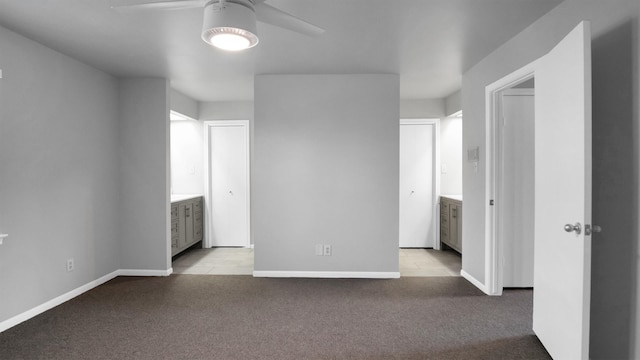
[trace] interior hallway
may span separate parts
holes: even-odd
[[[211,248],[209,249],[191,249],[175,257],[173,263],[173,274],[242,275],[253,275],[253,248]],[[460,276],[461,264],[461,255],[451,250],[443,251],[428,249],[400,249],[399,262],[399,268],[401,277]]]

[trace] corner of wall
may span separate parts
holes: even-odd
[[[445,112],[445,116],[450,116],[462,110],[462,97],[461,90],[458,90],[445,98],[444,101]]]
[[[170,109],[179,113],[187,116],[193,119],[199,119],[200,106],[199,102],[176,90],[168,88]]]
[[[1,272],[0,329],[11,319],[74,288],[119,268],[120,248],[119,236],[118,113],[118,80],[113,76],[0,26],[0,57],[5,76],[1,81],[2,93],[0,111],[2,119],[2,141],[0,145],[3,173],[13,175],[4,177],[0,186],[0,215],[2,231],[11,235],[0,249]],[[68,259],[75,259],[73,272],[68,272],[65,265]],[[33,211],[47,216],[39,216],[34,222]]]

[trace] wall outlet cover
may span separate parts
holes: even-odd
[[[73,271],[75,266],[74,265],[74,259],[72,258],[67,260],[67,272],[69,272]]]

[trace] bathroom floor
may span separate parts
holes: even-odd
[[[399,264],[400,273],[402,277],[408,277],[412,276],[417,277],[442,276],[460,276],[461,268],[461,255],[453,250],[414,249],[400,249]]]
[[[209,249],[191,249],[175,257],[173,263],[173,274],[179,274],[239,275],[252,275],[254,250],[250,248],[211,248]],[[399,249],[399,268],[401,276],[408,277],[453,276],[460,276],[461,264],[461,255],[451,250],[442,251],[430,249]]]

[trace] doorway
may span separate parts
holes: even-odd
[[[439,192],[439,173],[434,170],[439,168],[439,119],[430,119],[408,120],[402,119],[400,123],[400,173],[399,180],[400,184],[399,195],[400,199],[399,214],[399,248],[440,248],[436,239],[437,227],[436,216],[436,199]]]
[[[207,229],[205,237],[205,247],[250,247],[250,182],[249,121],[243,120],[205,122],[205,168],[206,180],[205,189],[206,219]]]
[[[486,292],[491,295],[501,295],[504,287],[533,287],[534,258],[535,170],[535,94],[534,63],[516,72],[503,79],[491,89],[487,88],[489,129],[487,142],[489,146],[487,159],[489,199],[487,209],[489,216],[486,271]]]

